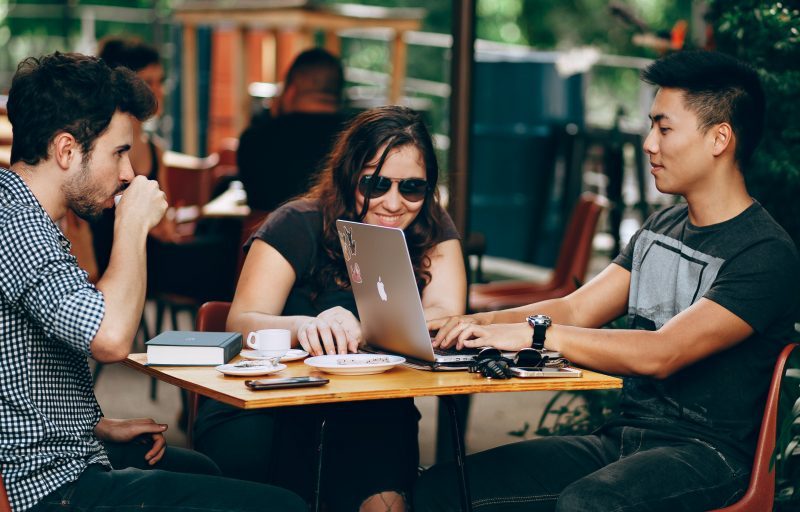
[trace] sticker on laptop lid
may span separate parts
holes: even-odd
[[[343,226],[343,229],[338,230],[339,237],[342,243],[345,260],[348,261],[354,256],[356,256],[356,242],[352,236],[352,232],[351,228],[347,226]]]
[[[363,280],[360,268],[357,262],[355,262],[349,267],[351,283],[361,284]]]

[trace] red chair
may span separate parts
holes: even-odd
[[[244,244],[248,241],[250,237],[261,225],[266,219],[270,212],[261,210],[252,210],[248,216],[243,220],[237,262],[236,279],[237,283],[243,267],[245,259],[245,254],[243,250]]]
[[[230,302],[213,301],[204,303],[198,310],[196,320],[196,331],[222,332],[226,331],[226,323],[231,304]],[[193,430],[199,404],[199,396],[194,392],[189,391],[188,394],[188,412],[187,443],[191,448],[193,445]]]
[[[0,512],[11,512],[11,509],[7,494],[3,483],[2,476],[0,476]]]
[[[737,503],[712,512],[740,512],[771,511],[773,507],[775,488],[775,467],[770,464],[775,449],[779,398],[782,380],[785,373],[787,362],[793,350],[797,348],[799,344],[788,344],[782,351],[775,365],[762,420],[749,485],[745,494]]]
[[[549,282],[542,283],[519,281],[504,281],[472,285],[469,294],[469,310],[474,311],[487,311],[519,306],[553,298],[566,296],[577,288],[576,281],[584,282],[591,254],[594,235],[601,212],[608,207],[608,201],[604,198],[588,192],[581,195],[574,209],[561,245],[555,269]]]
[[[213,172],[219,161],[219,155],[215,152],[204,158],[195,157],[190,155],[167,151],[163,158],[166,169],[166,183],[164,187],[167,193],[167,200],[170,206],[201,206],[206,204],[210,199],[213,181]]]

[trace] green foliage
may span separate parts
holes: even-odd
[[[632,45],[631,38],[634,32],[632,28],[610,14],[608,0],[518,0],[522,5],[520,22],[526,43],[537,48],[569,48],[586,45],[596,46],[606,53],[636,56],[654,57],[653,51]],[[654,32],[668,31],[678,19],[689,19],[691,11],[691,0],[629,0],[622,3],[630,6],[632,12],[650,26]]]
[[[756,67],[762,77],[767,97],[767,122],[763,141],[755,156],[752,167],[746,171],[748,189],[789,233],[796,245],[800,246],[800,179],[800,167],[796,153],[800,145],[800,27],[800,12],[795,2],[765,2],[757,0],[711,0],[709,4],[709,22],[714,26],[717,50],[734,55]]]

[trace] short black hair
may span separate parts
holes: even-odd
[[[160,56],[158,51],[152,46],[136,38],[115,37],[106,38],[100,41],[98,55],[110,68],[125,67],[137,72],[151,65],[160,64]]]
[[[344,83],[344,75],[341,62],[336,56],[321,48],[313,48],[300,53],[293,62],[288,71],[285,81],[286,85],[296,85],[300,93],[318,93],[334,97],[340,101]]]
[[[678,52],[655,61],[642,72],[642,78],[645,82],[664,88],[672,88],[684,91],[686,107],[697,114],[700,124],[698,128],[704,131],[716,124],[726,122],[730,124],[736,137],[736,148],[735,157],[741,168],[747,166],[763,135],[765,111],[765,95],[757,71],[745,63],[723,53],[699,50]]]
[[[35,165],[48,158],[48,147],[57,133],[66,132],[72,134],[81,146],[84,155],[90,155],[95,140],[106,130],[115,112],[119,111],[130,114],[140,120],[144,120],[155,114],[157,103],[155,97],[146,84],[131,70],[124,68],[111,69],[107,64],[98,58],[75,53],[55,53],[38,58],[28,57],[19,64],[8,95],[7,107],[8,115],[13,131],[11,164],[21,160],[30,165]]]

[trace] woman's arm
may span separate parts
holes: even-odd
[[[227,322],[227,329],[242,332],[245,339],[252,331],[271,328],[287,329],[291,332],[292,345],[301,347],[313,355],[356,352],[362,336],[360,325],[352,313],[341,307],[335,307],[322,312],[317,317],[296,315],[292,316],[281,316],[287,299],[296,281],[296,273],[290,263],[274,247],[257,238],[251,246],[244,264]]]
[[[290,329],[294,346],[297,346],[297,328],[300,322],[309,317],[287,316],[280,316],[296,278],[295,271],[286,259],[273,247],[260,239],[256,239],[251,246],[246,258],[237,286],[232,305],[227,321],[227,329],[240,332],[246,337],[252,331],[271,328]]]
[[[466,301],[466,274],[460,242],[454,239],[445,241],[438,244],[431,250],[429,255],[431,262],[429,270],[431,274],[431,280],[422,293],[422,303],[426,320],[464,314]]]

